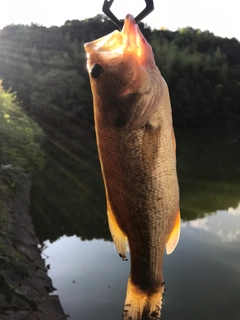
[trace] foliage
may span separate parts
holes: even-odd
[[[63,130],[75,123],[74,131],[78,126],[89,131],[89,123],[92,129],[92,100],[88,76],[86,69],[86,57],[83,46],[85,42],[98,38],[114,30],[114,25],[102,15],[81,21],[66,21],[63,26],[48,28],[32,24],[31,26],[19,25],[11,25],[4,28],[0,33],[0,74],[5,88],[11,88],[17,92],[18,97],[23,103],[24,107],[40,121],[56,127],[68,124]],[[207,31],[195,30],[189,27],[173,32],[166,30],[155,30],[151,31],[149,27],[140,24],[142,31],[154,50],[156,62],[169,86],[172,103],[175,126],[182,129],[188,127],[197,129],[213,127],[221,129],[238,127],[240,123],[240,110],[239,106],[240,96],[240,43],[235,39],[220,38]]]
[[[240,93],[238,88],[240,77],[240,73],[232,71],[240,66],[240,60],[235,58],[235,55],[230,55],[230,51],[227,45],[236,44],[239,51],[240,45],[236,39],[223,39],[208,32],[203,32],[189,28],[178,30],[170,41],[165,36],[165,31],[155,31],[151,36],[151,43],[155,52],[156,62],[160,68],[169,85],[173,108],[173,112],[177,125],[181,127],[184,126],[202,128],[206,127],[227,128],[240,123]]]
[[[16,94],[3,89],[1,79],[0,82],[0,283],[1,281],[1,275],[3,275],[4,270],[14,269],[19,266],[19,258],[8,251],[10,241],[9,236],[9,208],[8,206],[11,200],[15,185],[20,183],[23,175],[32,173],[43,165],[43,155],[40,151],[40,145],[43,135],[42,131],[38,125],[23,112],[16,98]]]
[[[6,183],[9,185],[14,186],[16,182],[20,179],[22,175],[33,172],[37,168],[41,166],[43,159],[43,157],[39,150],[39,145],[43,136],[42,131],[39,126],[22,111],[16,98],[16,94],[4,90],[0,81],[0,184],[2,189]]]

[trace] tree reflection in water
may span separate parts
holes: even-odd
[[[94,134],[85,141],[69,140],[59,136],[47,141],[44,147],[47,159],[44,171],[35,178],[32,191],[31,214],[33,218],[37,234],[41,242],[48,239],[52,242],[64,234],[70,236],[75,234],[83,239],[100,239],[111,240],[107,222],[104,191]],[[178,172],[181,197],[181,215],[183,220],[193,220],[215,212],[219,210],[226,210],[230,207],[236,208],[240,199],[240,140],[235,139],[226,139],[219,135],[193,136],[189,134],[184,136],[177,135]]]

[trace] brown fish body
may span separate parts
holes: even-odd
[[[172,251],[177,243],[179,235],[179,195],[176,168],[175,141],[172,126],[171,106],[167,86],[154,62],[150,47],[140,33],[131,16],[127,16],[123,31],[124,37],[128,36],[128,43],[123,54],[115,53],[113,48],[113,55],[101,55],[99,42],[86,44],[86,50],[89,55],[88,65],[94,102],[94,114],[97,143],[106,192],[109,225],[117,250],[122,258],[126,258],[126,240],[129,244],[131,261],[131,268],[124,310],[124,319],[159,319],[161,311],[161,303],[163,291],[162,263],[165,245],[169,243],[168,254]],[[144,47],[138,57],[131,47],[136,36],[136,31],[140,44]],[[115,47],[109,38],[106,47]]]

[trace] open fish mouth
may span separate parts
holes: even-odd
[[[103,37],[91,42],[86,43],[84,46],[88,56],[95,53],[95,54],[99,53],[104,60],[104,58],[108,59],[127,54],[133,56],[137,60],[139,64],[145,65],[149,60],[149,55],[152,61],[153,61],[152,49],[142,34],[132,15],[128,14],[125,19],[122,31],[115,31]]]

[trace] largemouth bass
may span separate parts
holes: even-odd
[[[132,15],[127,15],[121,32],[115,31],[108,35],[97,40],[85,44],[85,49],[87,53],[87,67],[90,79],[94,105],[94,116],[97,144],[106,193],[107,211],[110,231],[117,250],[122,260],[126,259],[127,241],[130,248],[131,270],[128,282],[123,316],[124,320],[159,319],[161,314],[164,285],[162,270],[162,264],[165,246],[167,254],[171,253],[178,243],[180,232],[179,192],[176,168],[175,139],[172,124],[171,106],[167,85],[155,63],[152,49],[143,36]]]

